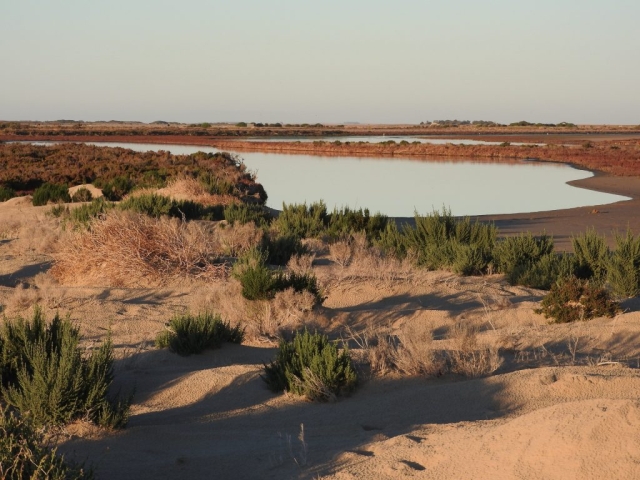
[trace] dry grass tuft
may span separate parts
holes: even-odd
[[[307,274],[312,273],[312,269],[313,263],[315,259],[315,254],[306,254],[302,255],[293,255],[287,265],[288,270],[298,275],[303,275]]]
[[[260,244],[264,234],[263,230],[257,228],[253,222],[248,223],[243,225],[238,222],[231,225],[222,223],[217,224],[214,233],[221,250],[225,255],[233,257],[238,257],[250,249]]]
[[[497,370],[502,365],[503,360],[498,353],[498,349],[493,346],[486,347],[478,345],[478,328],[474,325],[462,320],[456,323],[451,332],[450,337],[453,342],[454,347],[446,352],[447,357],[450,365],[449,367],[451,372],[457,374],[473,378],[489,375]]]
[[[197,178],[183,176],[170,180],[167,186],[156,191],[157,194],[167,196],[176,200],[190,200],[206,206],[221,205],[228,205],[232,203],[237,203],[237,199],[231,195],[217,195],[208,193],[204,186]]]
[[[98,282],[111,286],[159,286],[174,280],[188,278],[217,278],[226,275],[226,266],[212,263],[219,254],[214,241],[198,223],[165,218],[156,219],[130,212],[112,212],[93,222],[89,231],[73,232],[67,236],[54,257],[55,263],[50,273],[63,284],[89,284]]]

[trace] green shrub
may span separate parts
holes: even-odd
[[[508,237],[496,243],[493,253],[494,263],[497,272],[506,274],[509,276],[517,269],[528,269],[530,265],[534,264],[540,261],[542,257],[549,255],[553,252],[554,246],[553,239],[545,234],[535,237],[530,233],[523,233],[517,236]]]
[[[303,395],[312,400],[328,400],[337,395],[349,392],[355,388],[357,377],[352,365],[349,352],[346,348],[340,353],[336,344],[329,342],[328,337],[317,333],[312,334],[305,330],[296,334],[292,341],[281,341],[277,355],[275,360],[265,367],[265,374],[263,378],[271,390],[276,392],[289,391],[299,395]]]
[[[280,271],[273,271],[266,266],[267,253],[254,248],[246,252],[235,264],[233,270],[233,276],[241,282],[243,297],[249,300],[267,300],[273,298],[278,291],[282,291],[292,288],[297,292],[308,291],[314,295],[319,304],[322,300],[316,277],[311,274],[300,275],[293,273],[287,273]]]
[[[616,250],[611,254],[608,270],[608,281],[614,293],[619,296],[627,298],[637,296],[640,292],[640,237],[636,238],[628,230],[626,236],[616,235]]]
[[[46,443],[43,432],[35,429],[27,419],[22,418],[7,408],[0,408],[0,477],[4,479],[25,479],[69,480],[92,479],[94,475],[92,469],[86,469],[81,465],[77,465],[66,462],[63,457],[56,454],[56,448],[50,448]]]
[[[28,413],[35,426],[48,424],[61,425],[78,418],[86,418],[99,425],[116,428],[126,425],[131,398],[111,400],[106,396],[113,379],[113,348],[110,340],[103,342],[100,347],[84,357],[79,346],[80,337],[79,332],[68,319],[61,320],[57,314],[50,324],[46,325],[41,309],[35,309],[32,320],[28,321],[21,319],[5,321],[1,334],[2,348],[0,363],[2,376],[2,395],[5,401],[23,413]]]
[[[589,229],[585,233],[572,238],[573,245],[576,262],[576,277],[584,279],[588,279],[595,283],[602,285],[606,279],[607,275],[607,268],[609,263],[610,253],[605,237],[598,235],[594,229]]]
[[[80,187],[71,197],[71,201],[74,202],[89,202],[93,200],[93,197],[91,192],[86,188],[84,187]]]
[[[284,236],[301,238],[309,238],[321,236],[328,221],[328,216],[326,206],[322,201],[307,206],[306,204],[288,205],[283,203],[283,207],[282,211],[274,223],[277,230]]]
[[[212,349],[219,348],[223,342],[241,344],[245,333],[239,326],[231,327],[228,322],[223,322],[220,316],[207,312],[196,316],[190,315],[178,315],[172,318],[167,325],[168,329],[160,333],[156,338],[156,345],[160,348],[168,348],[173,352],[183,356],[200,353],[206,349]]]
[[[57,202],[67,203],[71,201],[67,186],[63,185],[44,183],[34,191],[32,202],[34,206],[43,206],[50,202],[59,203]]]
[[[94,185],[102,188],[103,194],[106,199],[112,201],[119,201],[133,189],[134,183],[128,177],[122,176],[118,176],[105,183],[98,182],[94,182]]]
[[[272,271],[266,266],[265,262],[267,257],[264,253],[254,248],[247,251],[243,256],[239,258],[233,268],[233,276],[239,280],[242,286],[242,293],[243,297],[249,300],[265,300],[273,297],[274,291],[275,279]]]
[[[177,218],[183,218],[187,220],[205,219],[208,220],[222,220],[223,206],[210,206],[206,207],[198,203],[187,200],[176,200],[160,195],[154,193],[132,196],[121,202],[118,206],[121,210],[130,210],[138,213],[157,218],[164,215]]]
[[[92,220],[114,208],[115,204],[104,199],[104,197],[99,197],[92,200],[91,203],[82,205],[74,209],[70,213],[71,220],[75,225],[87,227]]]
[[[518,265],[509,272],[507,276],[509,282],[513,285],[520,285],[537,289],[548,290],[560,279],[572,276],[575,269],[575,261],[573,256],[566,254],[562,254],[548,253],[537,260],[524,263]]]
[[[0,185],[0,202],[4,202],[10,199],[15,197],[16,193],[12,188],[6,186]]]
[[[263,238],[261,249],[266,253],[266,264],[283,266],[287,264],[293,255],[300,255],[308,253],[308,250],[303,245],[299,237],[292,236],[278,235],[273,238],[273,234],[267,234]]]
[[[347,207],[335,210],[325,218],[325,224],[326,234],[333,239],[341,238],[353,233],[364,232],[370,241],[379,238],[381,234],[386,228],[388,221],[388,217],[379,213],[372,216],[368,209],[363,209],[354,210]]]
[[[209,172],[203,172],[199,177],[199,181],[204,187],[207,192],[212,195],[232,195],[235,191],[235,187],[232,183],[217,177],[213,173]]]
[[[581,320],[586,320],[602,316],[613,317],[619,310],[619,304],[612,300],[608,292],[601,287],[592,285],[588,280],[581,279],[571,276],[561,280],[552,286],[550,292],[542,299],[541,308],[536,310],[536,313],[541,313],[547,318],[552,318],[555,323],[566,323]]]
[[[266,208],[260,205],[244,204],[231,204],[224,207],[223,215],[225,220],[232,224],[237,222],[243,225],[252,221],[257,226],[264,226],[269,224],[271,220],[271,217]]]
[[[392,221],[387,223],[385,229],[380,232],[379,238],[374,241],[374,244],[386,254],[390,254],[400,259],[404,259],[408,252],[408,242],[407,238],[402,231],[398,229],[396,223]]]
[[[47,212],[45,213],[48,215],[57,218],[66,217],[70,216],[70,212],[69,207],[63,204],[56,204]]]

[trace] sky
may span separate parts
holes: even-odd
[[[441,119],[550,122],[640,124],[640,3],[636,0],[544,0],[526,2],[510,0],[393,0],[275,0],[269,1],[247,0],[0,0],[0,120],[118,120],[198,122],[416,123]]]

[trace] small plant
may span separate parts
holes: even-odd
[[[195,202],[187,200],[182,200],[178,201],[168,197],[153,193],[130,197],[122,202],[117,206],[122,210],[129,210],[152,217],[157,218],[161,216],[167,216],[177,218],[183,218],[187,220],[203,219],[212,220],[218,220],[222,219],[222,207],[219,206],[207,207]]]
[[[587,281],[573,276],[561,280],[552,286],[550,292],[542,299],[541,308],[535,311],[547,317],[553,319],[554,323],[566,323],[581,320],[586,320],[602,316],[613,317],[619,310],[619,304],[612,300],[608,292],[602,288],[591,284]]]
[[[299,238],[308,238],[320,236],[324,231],[326,223],[328,223],[328,217],[326,205],[321,201],[307,206],[306,204],[296,205],[288,205],[283,203],[283,207],[282,211],[274,223],[278,231],[284,236],[293,236]]]
[[[44,183],[34,191],[32,200],[33,206],[43,206],[50,202],[57,203],[67,203],[71,201],[67,186],[63,185]]]
[[[225,220],[231,224],[237,223],[244,224],[252,222],[257,226],[262,226],[267,225],[271,222],[271,217],[264,207],[260,205],[246,204],[230,204],[225,207],[223,214]]]
[[[541,258],[552,253],[554,248],[553,239],[544,234],[535,238],[531,233],[527,233],[516,236],[508,237],[496,244],[493,252],[494,262],[497,271],[511,276],[516,269],[526,269],[531,265],[539,262]],[[513,284],[515,279],[511,279]]]
[[[15,191],[11,188],[6,186],[0,185],[0,202],[4,202],[14,197],[15,197]]]
[[[640,293],[640,237],[636,238],[628,230],[626,236],[616,235],[616,249],[611,256],[608,268],[608,281],[614,293],[619,296],[628,298],[636,296]]]
[[[317,333],[310,333],[305,330],[296,334],[291,342],[282,340],[275,360],[265,367],[265,374],[263,378],[271,390],[275,392],[289,391],[298,395],[303,395],[312,400],[330,400],[341,394],[351,392],[355,387],[357,378],[348,349],[339,350],[336,344],[329,341],[327,336]]]
[[[89,225],[90,221],[96,218],[114,208],[115,204],[104,199],[104,196],[91,200],[91,203],[82,205],[72,210],[70,214],[71,221],[76,225],[80,225],[86,227]]]
[[[597,234],[594,229],[589,229],[585,233],[572,238],[576,262],[576,275],[578,278],[591,280],[592,283],[603,284],[607,275],[607,268],[609,263],[610,253],[605,237]]]
[[[107,200],[114,201],[119,201],[134,188],[134,183],[130,178],[123,176],[119,176],[105,183],[97,182],[93,183],[98,187],[102,186],[103,195]]]
[[[225,342],[240,344],[244,337],[244,331],[238,325],[232,328],[228,322],[223,322],[220,315],[207,312],[195,316],[187,314],[174,316],[167,325],[167,329],[156,336],[156,346],[160,348],[168,348],[173,352],[183,356],[200,353],[206,349],[212,349],[219,348]]]
[[[266,259],[266,255],[254,247],[243,255],[234,266],[233,273],[234,277],[238,279],[242,286],[242,293],[243,297],[249,300],[266,300],[273,297],[275,281],[273,273],[265,264]]]
[[[66,217],[70,216],[70,212],[69,207],[63,204],[57,204],[52,207],[46,214],[53,217],[57,218]]]
[[[283,266],[287,264],[293,255],[303,255],[309,252],[303,245],[299,237],[286,235],[264,235],[262,243],[262,250],[267,253],[266,262],[271,265],[276,265]]]
[[[2,395],[7,403],[28,415],[36,426],[48,424],[61,425],[84,416],[100,426],[119,428],[126,424],[131,398],[110,400],[107,395],[113,379],[113,348],[110,340],[103,342],[101,346],[84,357],[79,346],[80,339],[79,330],[67,319],[62,320],[57,314],[48,326],[40,309],[36,308],[31,322],[20,319],[5,322],[2,331],[2,349],[0,362],[3,386]]]
[[[71,197],[71,201],[74,202],[90,202],[93,200],[93,196],[91,192],[86,188],[84,187],[80,187]]]
[[[0,478],[7,479],[18,479],[85,480],[92,479],[94,475],[92,469],[86,469],[81,465],[76,465],[65,461],[63,456],[57,455],[55,448],[50,448],[46,443],[43,433],[32,426],[28,419],[22,418],[7,408],[0,407]]]

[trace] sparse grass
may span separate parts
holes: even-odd
[[[228,322],[223,322],[219,315],[208,312],[197,315],[177,315],[168,322],[167,329],[158,334],[156,338],[156,346],[160,348],[168,348],[173,352],[183,356],[200,353],[206,349],[212,349],[219,348],[225,342],[240,344],[244,337],[244,332],[238,325],[232,328]]]
[[[298,395],[303,395],[312,400],[320,400],[324,401],[333,400],[336,396],[349,392],[355,388],[357,377],[352,365],[350,355],[347,349],[340,351],[335,343],[330,342],[326,336],[305,330],[296,334],[291,342],[282,340],[275,360],[265,367],[265,374],[263,378],[271,390],[277,392],[288,391]]]

